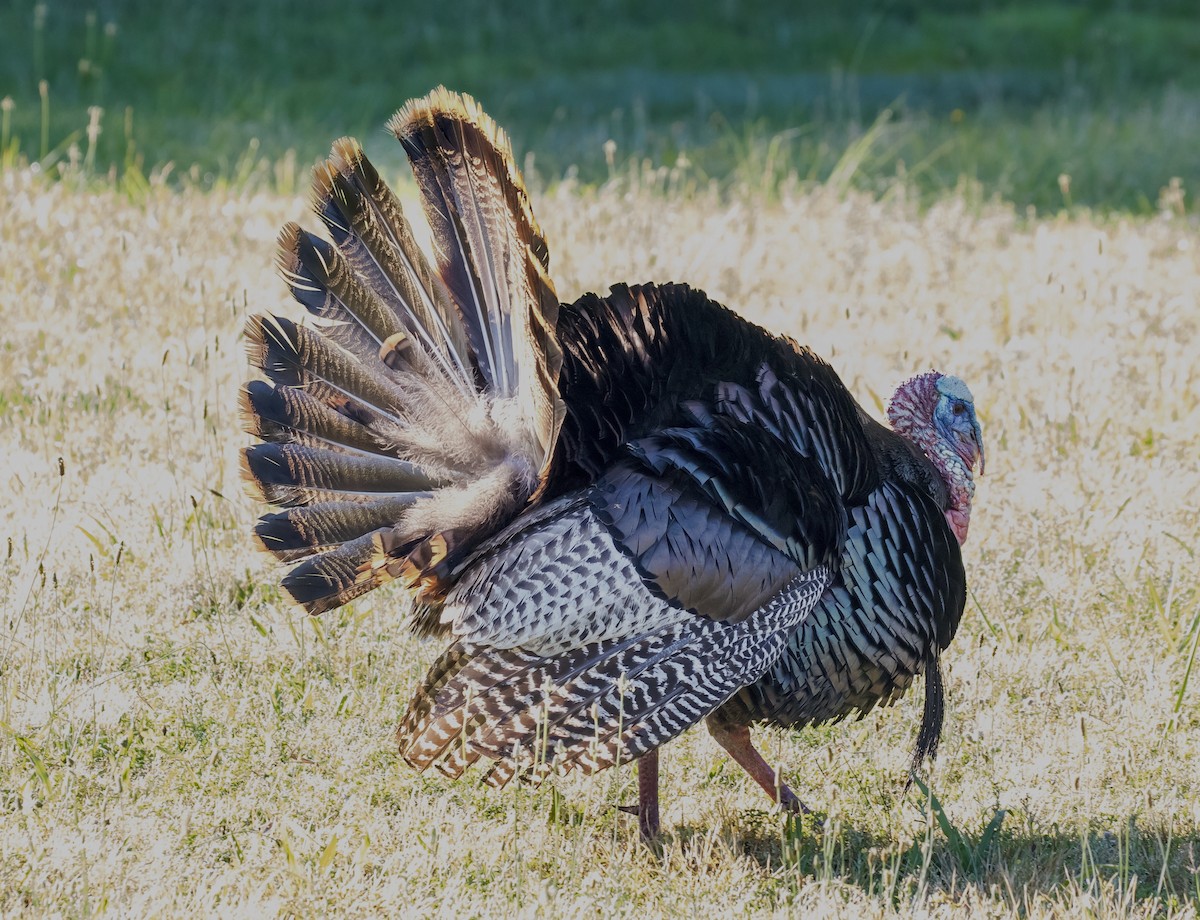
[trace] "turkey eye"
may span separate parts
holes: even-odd
[[[966,410],[964,405],[960,403],[954,403],[952,411],[955,416],[959,416],[963,415]]]

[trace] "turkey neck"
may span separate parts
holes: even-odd
[[[971,469],[957,451],[939,432],[933,422],[935,408],[939,398],[936,381],[942,376],[935,371],[910,378],[898,387],[888,407],[887,414],[893,430],[915,445],[936,469],[948,493],[944,512],[947,522],[961,546],[965,541],[968,531],[975,486]]]

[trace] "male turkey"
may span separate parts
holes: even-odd
[[[816,664],[797,632],[816,608],[828,623],[863,605],[853,554],[873,525],[888,532],[878,592],[900,591],[916,621],[946,619],[945,629],[925,630],[944,646],[961,610],[961,560],[947,520],[965,536],[973,462],[982,452],[970,394],[958,379],[927,374],[901,386],[892,405],[911,407],[895,434],[867,418],[831,368],[807,349],[770,334],[684,285],[622,286],[560,306],[548,274],[548,251],[503,134],[471,99],[440,90],[406,105],[389,124],[409,156],[433,235],[434,267],[418,248],[398,202],[352,140],[339,141],[315,177],[314,204],[333,244],[290,224],[280,235],[280,266],[297,300],[317,318],[313,326],[257,315],[247,325],[250,359],[266,378],[246,384],[241,405],[248,430],[263,442],[245,450],[243,472],[261,500],[282,507],[255,525],[258,545],[294,566],[281,583],[298,605],[319,614],[394,579],[409,593],[415,631],[452,640],[411,700],[398,732],[402,757],[420,771],[431,765],[454,777],[482,759],[489,784],[577,769],[588,773],[639,757],[639,824],[644,836],[658,833],[656,748],[717,710],[718,735],[751,772],[761,759],[740,733],[750,721],[809,719],[812,706],[789,709],[788,695],[811,693]],[[907,681],[874,679],[856,698],[895,694]],[[936,658],[913,626],[914,670]],[[951,573],[943,607],[928,606],[943,569]],[[888,637],[876,631],[869,652],[888,650]]]

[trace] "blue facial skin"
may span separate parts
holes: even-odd
[[[974,464],[974,459],[978,459],[980,476],[984,471],[984,449],[981,429],[975,413],[972,394],[960,377],[944,376],[936,384],[939,398],[934,411],[934,422],[939,432],[971,468]]]

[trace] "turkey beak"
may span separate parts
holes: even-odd
[[[978,451],[979,465],[979,476],[984,475],[985,467],[985,453],[981,429],[978,421],[973,419],[972,422],[972,430],[976,447]]]

